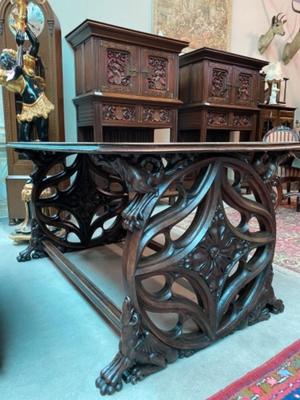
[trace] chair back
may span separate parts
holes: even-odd
[[[273,143],[292,142],[300,142],[300,136],[297,131],[288,127],[284,126],[279,126],[270,130],[265,134],[263,138],[263,142]],[[288,179],[292,180],[294,178],[300,179],[300,169],[292,167],[288,165],[278,165],[277,174],[281,179]]]
[[[291,128],[284,126],[277,126],[279,127],[275,127],[267,132],[264,136],[262,140],[263,140],[263,142],[273,143],[292,142],[299,142],[300,140],[300,136],[297,131]]]

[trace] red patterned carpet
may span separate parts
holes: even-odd
[[[295,205],[290,206],[280,206],[277,210],[276,216],[277,224],[277,242],[274,260],[274,264],[288,269],[296,272],[300,274],[300,213],[295,211]]]
[[[300,399],[300,340],[298,340],[266,363],[249,373],[223,390],[209,398],[208,400],[293,400]]]

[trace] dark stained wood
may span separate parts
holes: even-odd
[[[179,53],[188,43],[185,41],[175,39],[134,30],[113,25],[97,21],[87,19],[81,23],[78,27],[74,28],[66,37],[73,47],[77,46],[88,39],[92,36],[102,39],[110,40],[112,39],[117,42],[134,44],[139,46],[156,48],[157,49]]]
[[[274,105],[264,104],[260,104],[259,124],[258,135],[258,140],[262,140],[264,135],[270,130],[275,127],[284,126],[291,128],[293,128],[294,124],[295,110],[297,109],[294,107],[288,107],[284,105],[280,104]]]
[[[179,128],[178,141],[185,141],[191,140],[206,141],[217,140],[222,136],[224,141],[230,141],[229,132],[234,131],[244,132],[239,140],[257,140],[256,134],[259,111],[258,104],[261,100],[262,86],[262,78],[259,73],[260,69],[268,62],[227,52],[208,48],[202,48],[180,56],[180,71],[179,98],[184,102],[179,111]],[[221,132],[227,132],[226,136]]]
[[[182,41],[136,31],[94,21],[86,20],[65,37],[74,48],[76,75],[76,97],[74,101],[77,111],[78,141],[136,141],[140,142],[153,141],[153,135],[154,129],[167,128],[171,129],[171,140],[176,142],[177,134],[177,110],[181,102],[178,98],[178,73],[179,67],[178,54],[187,43]],[[119,135],[112,136],[109,127],[119,127]]]
[[[136,383],[180,358],[188,356],[237,330],[264,320],[284,310],[283,301],[276,299],[272,285],[273,272],[272,265],[276,241],[275,196],[271,186],[278,166],[290,154],[300,152],[300,143],[173,143],[169,144],[109,143],[29,143],[9,143],[9,147],[27,155],[37,165],[31,177],[33,182],[32,203],[34,217],[32,239],[27,249],[20,254],[19,261],[42,257],[48,253],[72,282],[121,333],[119,349],[114,359],[101,372],[96,382],[101,394],[111,394],[122,389],[123,382]],[[72,264],[60,253],[124,241],[122,268],[126,295],[121,311]],[[162,209],[156,208],[171,188],[175,193],[176,201]],[[174,236],[176,226],[188,217],[192,223]],[[240,223],[234,219],[225,203],[240,215]],[[40,195],[46,190],[56,194],[45,198]],[[57,164],[62,168],[54,175],[50,173]],[[258,220],[257,228],[251,229],[252,219]],[[247,196],[241,189],[247,185]],[[69,186],[61,189],[66,180]],[[163,318],[164,326],[156,319]]]
[[[43,143],[43,142],[30,143],[26,142],[16,142],[14,143],[9,143],[7,147],[15,149],[19,151],[23,149],[34,152],[33,154],[37,151],[48,152],[77,153],[122,154],[130,156],[131,153],[140,154],[189,153],[213,153],[250,152],[277,152],[300,151],[300,144],[296,143],[283,143],[247,142],[235,142],[227,143],[223,142],[201,143],[197,142],[193,143],[108,143],[102,143],[54,142]]]

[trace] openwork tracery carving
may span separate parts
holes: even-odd
[[[134,249],[136,253],[135,268],[127,264],[127,276],[131,274],[135,277],[135,296],[147,327],[165,343],[180,349],[197,349],[247,322],[250,310],[247,305],[251,297],[259,300],[261,293],[270,289],[266,281],[267,271],[271,269],[275,240],[275,224],[274,213],[269,195],[252,168],[237,160],[215,159],[201,161],[173,175],[164,186],[164,190],[176,186],[178,195],[175,205],[155,214],[151,213],[162,193],[148,203],[148,213],[144,211],[144,221],[148,220],[142,231],[134,231],[127,245],[132,248],[138,236],[140,241]],[[174,324],[168,329],[161,329],[152,314],[172,315],[175,319]],[[176,238],[176,225],[188,216],[191,218],[189,227]],[[147,256],[147,246],[160,235],[162,248]],[[152,280],[165,282],[157,292],[146,289]],[[231,222],[227,209],[235,210],[241,220],[237,225]],[[197,169],[198,173],[190,187],[185,187],[186,177]],[[252,190],[253,198],[244,197],[240,192],[245,183]],[[271,294],[269,301],[260,308],[266,317],[274,299]],[[180,294],[177,289],[180,285],[189,287],[189,295]],[[251,222],[254,218],[257,224],[256,231],[251,231]],[[234,174],[232,179],[227,178],[230,174]],[[194,328],[189,331],[190,324]]]
[[[71,155],[63,154],[44,157],[41,152],[39,159],[34,160],[40,166],[32,176],[34,187],[32,195],[34,206],[35,217],[44,233],[57,245],[64,249],[76,250],[120,240],[125,235],[121,222],[121,212],[126,207],[128,200],[127,190],[120,178],[94,165],[90,158],[80,155]],[[51,195],[43,196],[44,192],[51,193]]]

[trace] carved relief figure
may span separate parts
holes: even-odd
[[[167,86],[167,60],[159,57],[155,57],[151,56],[150,58],[149,56],[150,77],[148,77],[148,85],[149,89],[160,90],[166,90]]]
[[[285,34],[284,27],[283,25],[287,22],[286,18],[284,21],[284,15],[280,12],[277,16],[273,16],[270,28],[268,30],[265,34],[261,35],[258,42],[258,49],[261,54],[264,53],[272,41],[276,34],[277,35],[284,36]]]
[[[228,71],[216,69],[216,67],[213,71],[212,78],[211,91],[210,95],[214,97],[221,97],[221,98],[226,96],[228,92],[227,83],[228,75]]]
[[[247,101],[250,99],[251,95],[251,75],[245,74],[240,74],[239,77],[239,86],[237,90],[238,91],[237,96],[238,94],[238,99],[243,101]]]
[[[112,49],[108,49],[107,54],[107,79],[110,84],[115,85],[128,86],[130,83],[130,76],[126,72],[129,66],[129,53],[124,51],[116,50]]]

